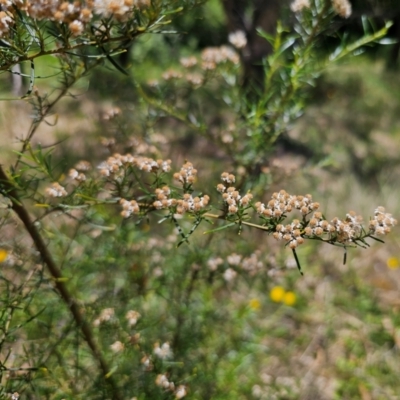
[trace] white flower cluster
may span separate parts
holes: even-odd
[[[246,33],[240,30],[238,31],[236,31],[229,34],[228,39],[231,44],[238,49],[241,49],[245,47],[247,43]]]
[[[138,312],[134,310],[131,310],[126,313],[125,317],[128,321],[128,325],[131,327],[135,326],[137,323],[137,322],[141,316],[142,315]]]
[[[101,175],[108,177],[119,172],[123,169],[128,166],[132,166],[136,167],[141,170],[148,172],[157,172],[161,170],[163,172],[169,172],[171,168],[170,165],[172,160],[155,160],[151,158],[144,157],[138,156],[133,156],[130,154],[123,155],[115,154],[104,161],[97,167],[100,171]]]
[[[343,18],[349,18],[352,12],[352,8],[351,3],[347,0],[332,0],[332,5],[337,14]]]
[[[123,210],[121,213],[121,216],[125,218],[127,218],[131,216],[133,214],[139,214],[140,210],[138,203],[135,200],[131,200],[129,201],[125,199],[121,199],[120,202],[121,205]]]
[[[180,64],[185,68],[191,68],[197,65],[197,58],[193,56],[189,56],[191,57],[184,57],[180,59]]]
[[[187,193],[183,195],[183,199],[169,199],[164,193],[162,194],[159,192],[158,198],[163,197],[163,198],[154,202],[153,205],[156,209],[164,209],[168,208],[172,206],[176,206],[176,214],[183,214],[186,212],[197,212],[205,208],[208,204],[210,199],[208,195],[205,195],[201,197],[194,197]]]
[[[298,13],[296,12],[300,12],[305,8],[310,8],[310,1],[308,0],[294,0],[290,7],[293,12]]]
[[[170,381],[169,380],[166,374],[158,374],[155,381],[155,384],[165,390],[168,390],[174,392],[175,398],[176,399],[180,399],[186,396],[187,392],[187,390],[185,385],[179,385],[175,390],[175,386],[174,382]]]
[[[188,162],[187,162],[182,166],[181,170],[173,175],[174,178],[184,184],[192,184],[195,182],[197,174],[197,169],[194,168],[192,163]]]
[[[96,326],[98,326],[103,323],[107,322],[111,322],[115,317],[115,313],[114,308],[106,308],[102,310],[98,318],[93,321],[93,325]]]
[[[371,234],[383,235],[387,234],[391,231],[391,227],[395,226],[397,224],[397,220],[393,218],[391,214],[385,212],[384,207],[378,207],[374,213],[374,218],[370,220],[369,225],[369,229]]]
[[[280,240],[285,240],[291,249],[295,249],[299,245],[303,244],[304,240],[301,236],[301,225],[299,220],[295,219],[292,223],[285,226],[279,223],[276,227],[276,231],[273,235],[275,239]]]
[[[384,207],[378,207],[375,211],[374,218],[369,221],[369,232],[367,235],[362,226],[362,217],[358,215],[353,211],[346,214],[346,218],[342,220],[336,217],[329,222],[325,220],[321,212],[315,212],[303,230],[300,220],[294,220],[291,224],[285,225],[279,223],[276,227],[276,232],[272,235],[277,239],[286,241],[289,247],[293,249],[304,242],[304,237],[312,238],[327,235],[325,241],[340,243],[344,245],[353,243],[369,235],[384,235],[389,233],[392,227],[396,225],[397,221],[393,218],[391,214],[385,213]]]
[[[234,214],[238,212],[240,206],[248,206],[253,198],[253,196],[250,192],[243,196],[240,195],[234,186],[227,187],[222,183],[217,185],[217,191],[221,193],[224,201],[227,205],[229,214]],[[221,175],[221,180],[226,183],[230,184],[235,182],[235,176],[224,171]]]
[[[31,18],[37,20],[49,20],[61,23],[67,24],[72,34],[75,36],[82,34],[87,24],[91,22],[96,15],[102,18],[114,19],[118,21],[125,21],[130,18],[135,10],[150,6],[150,0],[86,0],[72,2],[65,0],[1,0],[0,23],[0,37],[9,33],[10,27],[14,22],[13,16],[17,10],[24,12]]]
[[[82,173],[75,169],[70,169],[68,175],[70,178],[79,182],[82,182],[86,180],[86,178],[85,174]]]
[[[257,202],[255,205],[257,213],[265,217],[271,217],[278,218],[294,209],[300,210],[303,215],[309,214],[310,212],[319,208],[319,203],[315,202],[312,202],[312,196],[308,194],[305,196],[293,196],[288,194],[285,190],[282,190],[278,193],[274,193],[271,198],[266,207],[262,202]]]
[[[219,47],[209,47],[203,50],[201,56],[203,64],[202,63],[202,68],[206,70],[210,70],[215,69],[217,65],[223,63],[227,62],[231,62],[234,64],[238,64],[240,60],[238,55],[231,47],[227,46],[223,46]]]
[[[173,357],[173,353],[169,343],[167,342],[163,343],[160,347],[160,345],[158,342],[154,344],[153,353],[159,358],[163,360],[169,359]]]
[[[9,13],[4,11],[0,11],[0,37],[1,37],[7,34],[12,26],[14,21],[10,14]]]
[[[50,187],[46,188],[45,193],[50,197],[64,197],[68,195],[68,194],[64,187],[59,184],[58,182],[54,182]]]

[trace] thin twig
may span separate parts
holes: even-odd
[[[57,266],[42,237],[33,223],[31,218],[27,210],[19,198],[18,192],[0,165],[0,183],[2,187],[3,195],[7,195],[12,203],[12,208],[23,223],[34,243],[49,271],[54,280],[55,287],[70,310],[76,324],[80,329],[84,338],[91,350],[94,357],[97,361],[102,371],[104,378],[112,390],[112,398],[116,400],[122,400],[122,396],[119,394],[117,385],[113,377],[108,374],[110,370],[95,341],[93,333],[90,326],[83,316],[77,303],[68,290],[59,267]]]

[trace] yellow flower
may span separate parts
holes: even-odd
[[[249,306],[252,310],[256,311],[260,309],[261,307],[261,303],[258,299],[254,298],[249,301]]]
[[[285,293],[282,301],[283,301],[284,304],[288,306],[293,306],[296,302],[296,294],[293,292],[289,291]]]
[[[272,288],[270,292],[270,296],[271,300],[275,302],[279,302],[283,301],[285,294],[285,290],[283,287],[279,286],[276,286]]]
[[[7,258],[8,256],[8,252],[4,249],[0,249],[0,263],[4,262]]]
[[[396,269],[400,267],[400,262],[398,258],[394,257],[391,257],[387,259],[387,267],[391,269]]]

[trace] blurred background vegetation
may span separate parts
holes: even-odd
[[[50,222],[43,233],[86,317],[91,321],[125,399],[158,399],[179,398],[175,392],[154,383],[162,373],[177,386],[184,385],[188,399],[363,399],[398,399],[400,391],[400,243],[397,229],[385,239],[386,245],[374,244],[368,249],[350,249],[344,266],[342,249],[311,242],[297,250],[305,275],[300,277],[290,251],[266,235],[249,230],[202,235],[209,228],[204,224],[190,239],[190,245],[177,246],[176,227],[145,220],[139,224],[121,219],[114,207],[102,205],[95,208],[90,225],[72,223],[61,215]],[[270,1],[211,0],[174,20],[170,34],[149,34],[138,39],[117,61],[129,73],[125,76],[108,63],[80,81],[41,128],[32,143],[47,148],[55,145],[53,156],[55,176],[61,177],[82,158],[96,165],[117,151],[171,159],[176,169],[187,159],[199,170],[198,190],[216,196],[213,186],[222,171],[229,170],[247,179],[246,172],[222,146],[230,144],[229,113],[225,107],[235,100],[225,98],[225,106],[215,96],[215,89],[225,84],[237,87],[236,96],[258,96],[257,88],[263,81],[262,59],[272,53],[268,42],[257,34],[256,27],[273,35],[279,17],[294,25],[288,2]],[[311,193],[329,219],[353,209],[368,218],[378,204],[387,208],[395,217],[400,215],[400,94],[399,41],[388,45],[363,48],[361,53],[326,69],[307,92],[305,111],[286,128],[250,179],[253,190],[266,201],[273,191],[284,189],[294,193]],[[12,331],[2,343],[1,358],[3,395],[17,391],[26,399],[110,399],[94,368],[66,308],[61,306],[52,284],[15,220],[2,218],[1,242],[8,255],[1,265],[3,282],[18,282],[26,273],[25,262],[38,265],[31,282],[17,292],[7,283],[7,304],[2,303],[1,319],[9,318],[4,310],[13,310]],[[214,82],[195,88],[162,77],[169,70],[183,71],[179,58],[199,55],[206,47],[226,45],[229,32],[245,30],[249,43],[247,53],[243,53],[236,82],[231,71],[225,71],[224,82]],[[353,1],[353,15],[347,19],[338,18],[318,50],[323,58],[344,36],[355,37],[363,30],[362,16],[367,16],[378,29],[390,18],[394,23],[387,36],[400,41],[400,6],[396,0]],[[0,102],[0,154],[3,165],[12,160],[10,149],[18,149],[18,140],[29,127],[30,120],[19,116],[29,112],[29,104],[21,102]],[[200,115],[209,129],[205,135],[148,99],[159,90],[166,103],[193,109],[192,122]],[[36,60],[37,76],[48,76],[55,72],[51,56]],[[0,75],[0,90],[6,94],[13,89],[9,75]],[[42,92],[52,90],[53,78],[35,80]],[[125,316],[133,309],[141,315],[134,324]],[[167,343],[164,356],[157,357],[156,347]],[[106,319],[104,310],[113,309]]]

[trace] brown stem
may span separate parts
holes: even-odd
[[[19,198],[17,191],[13,184],[8,177],[0,165],[0,188],[3,194],[7,196],[12,201],[12,208],[23,223],[34,243],[49,271],[54,280],[55,286],[65,304],[68,306],[77,326],[79,327],[84,338],[90,348],[94,357],[97,361],[102,371],[104,378],[112,390],[112,398],[116,400],[123,400],[118,391],[117,385],[112,376],[109,375],[109,368],[100,351],[94,339],[94,336],[90,326],[84,318],[75,300],[68,290],[60,270],[56,264],[43,239],[39,232],[33,223],[31,217]]]

